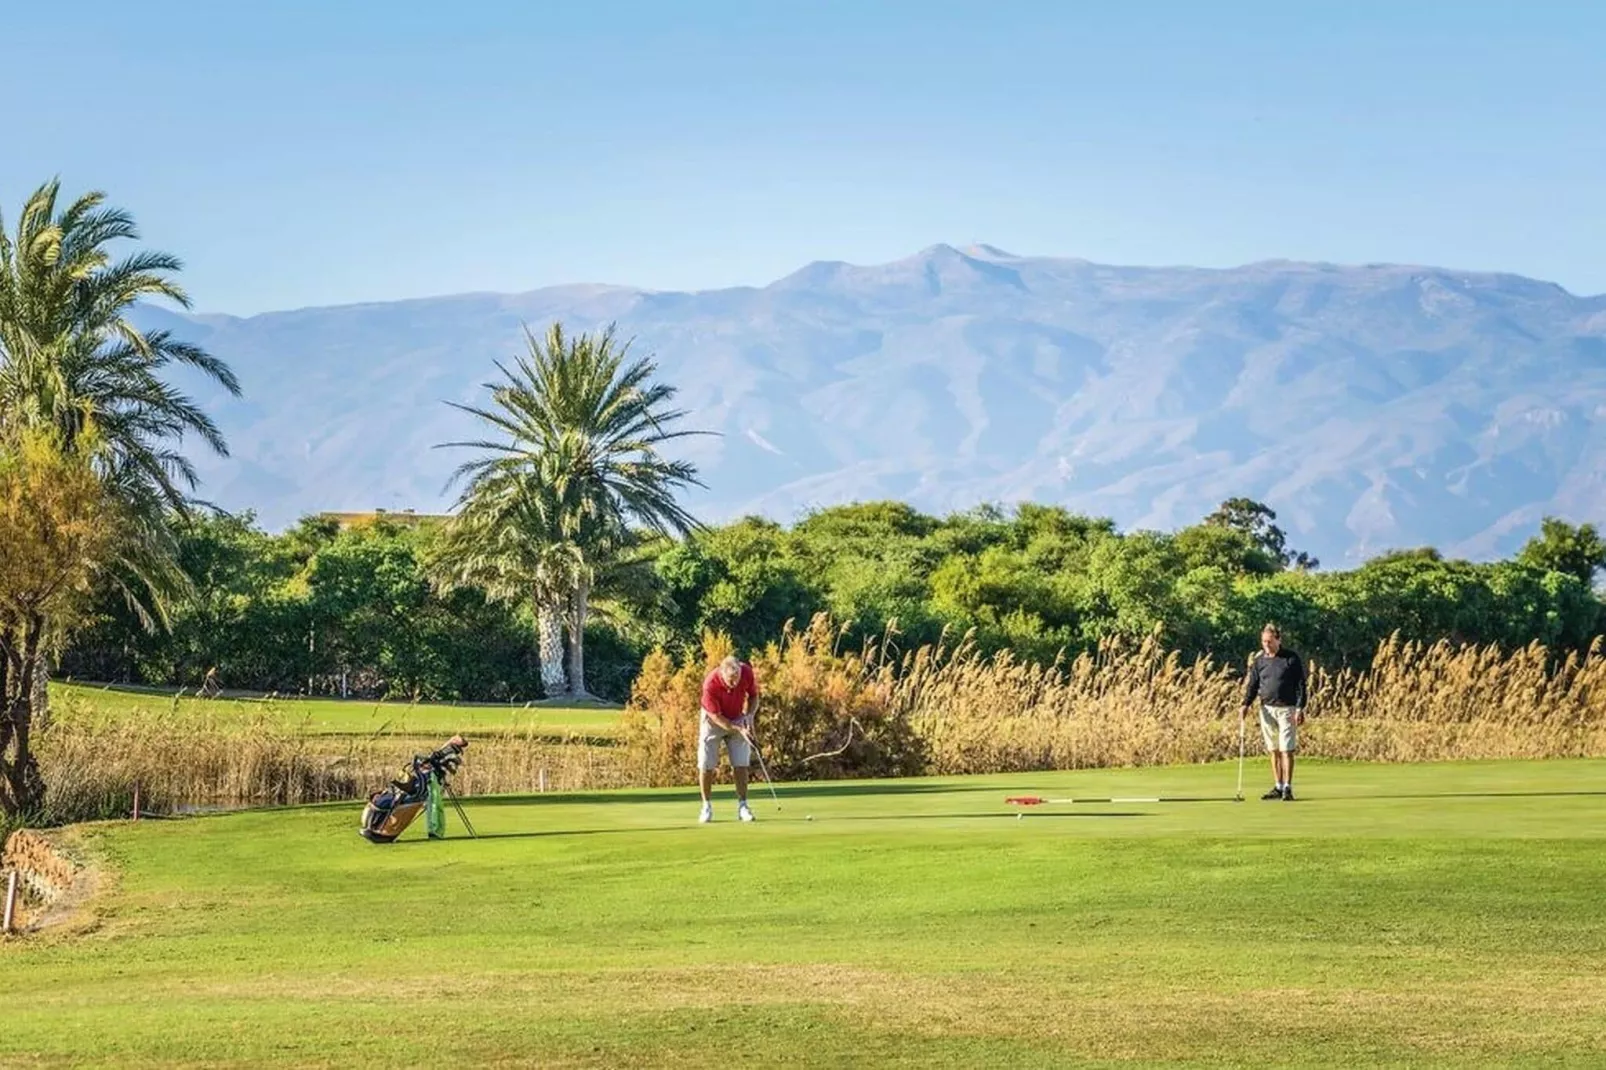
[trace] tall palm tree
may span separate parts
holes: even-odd
[[[105,195],[93,191],[58,209],[59,181],[53,180],[40,187],[25,203],[12,238],[0,217],[0,422],[60,428],[69,445],[92,422],[104,444],[102,471],[129,496],[183,509],[198,480],[192,464],[178,449],[183,438],[192,434],[220,455],[228,454],[222,433],[196,403],[162,378],[176,365],[196,369],[238,397],[239,381],[223,361],[163,330],[141,330],[129,316],[140,302],[164,298],[188,309],[189,297],[171,277],[183,267],[171,254],[141,250],[115,262],[107,246],[139,235],[129,212],[104,206]]]
[[[647,359],[628,359],[629,343],[618,345],[613,325],[597,335],[570,336],[555,322],[542,340],[526,330],[527,353],[520,355],[512,369],[497,363],[505,381],[489,385],[491,407],[452,404],[482,420],[504,437],[442,444],[483,451],[453,472],[453,483],[463,479],[459,556],[472,544],[505,556],[512,545],[522,545],[519,560],[526,564],[543,562],[541,574],[554,582],[527,587],[541,625],[545,648],[555,614],[568,634],[567,690],[573,696],[586,696],[583,652],[584,630],[598,576],[627,558],[636,527],[662,534],[686,534],[700,525],[676,500],[677,491],[701,484],[692,463],[665,458],[660,449],[675,439],[708,432],[670,429],[686,412],[666,408],[676,389],[653,381],[657,366]],[[549,678],[543,650],[543,680],[556,681],[556,672]]]
[[[116,260],[109,247],[140,237],[130,213],[107,205],[98,190],[63,205],[57,179],[39,186],[24,204],[12,234],[0,216],[0,430],[8,437],[30,431],[50,431],[69,454],[93,441],[93,469],[109,491],[123,526],[118,574],[133,578],[125,593],[148,624],[147,604],[159,613],[165,597],[182,589],[169,523],[172,514],[184,512],[197,483],[195,468],[180,450],[185,438],[192,435],[220,455],[228,453],[222,434],[200,407],[163,377],[178,365],[194,369],[238,396],[239,382],[223,361],[165,331],[140,329],[131,316],[139,303],[162,298],[187,308],[190,300],[173,278],[183,265],[170,254],[141,250]],[[37,667],[28,696],[14,695],[16,680],[4,680],[9,718],[43,718],[46,704],[43,648],[28,651]]]

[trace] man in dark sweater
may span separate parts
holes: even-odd
[[[1307,679],[1305,665],[1297,653],[1282,645],[1280,629],[1274,624],[1266,624],[1261,636],[1262,652],[1255,657],[1247,672],[1244,699],[1240,714],[1244,720],[1257,697],[1261,703],[1260,721],[1264,743],[1272,759],[1275,781],[1274,787],[1261,797],[1266,800],[1293,801],[1292,777],[1298,727],[1304,723]]]

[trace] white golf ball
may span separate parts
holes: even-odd
[[[812,821],[813,819],[812,815],[807,815],[806,820],[808,821]]]
[[[1017,816],[1017,820],[1019,820],[1023,819],[1024,815],[1025,814],[1018,813]]]

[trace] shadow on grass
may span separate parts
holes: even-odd
[[[472,799],[475,806],[526,806],[533,803],[558,804],[597,804],[691,802],[701,799],[696,786],[671,791],[653,790],[651,794],[644,794],[648,789],[624,789],[612,792],[563,792],[484,796],[459,796],[465,800]],[[792,799],[1000,792],[997,785],[959,785],[822,782],[777,784],[776,789],[782,800]],[[749,787],[749,799],[755,803],[769,799],[769,788],[760,780],[753,780]],[[713,797],[716,802],[734,799],[733,788],[728,784],[715,785]]]
[[[805,817],[768,815],[760,818],[754,825],[774,824],[797,825],[804,824],[825,825],[852,822],[987,820],[1013,820],[1016,815],[1009,813],[937,813],[932,814],[860,815],[835,815],[811,821]],[[614,834],[683,831],[697,827],[697,822],[689,820],[683,823],[668,825],[572,829],[555,829],[509,832],[482,833],[477,836],[453,835],[447,838],[456,841],[542,838],[562,836],[589,836]],[[1031,814],[1032,819],[1055,818],[1104,819],[1148,816],[1140,812],[1101,812]],[[386,846],[411,846],[433,842],[426,839],[403,839]],[[735,821],[724,821],[719,824],[740,824]]]
[[[1319,797],[1325,800],[1394,800],[1527,798],[1606,797],[1606,790],[1556,790],[1552,791],[1478,791],[1456,792],[1392,793],[1323,794]],[[1301,800],[1312,797],[1306,794]]]

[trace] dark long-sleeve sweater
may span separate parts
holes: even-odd
[[[1284,646],[1274,656],[1263,653],[1256,656],[1246,676],[1244,706],[1250,705],[1258,697],[1265,705],[1303,708],[1306,703],[1306,690],[1307,678],[1304,664],[1298,653]]]

